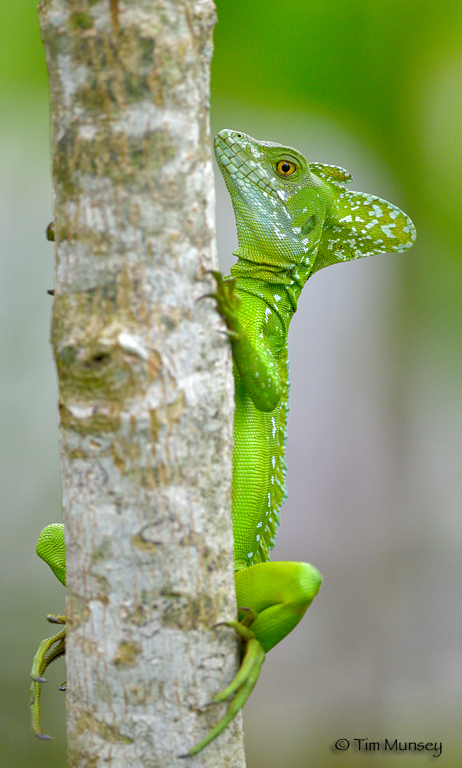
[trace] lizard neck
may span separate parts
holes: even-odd
[[[270,287],[272,296],[277,290],[279,298],[278,305],[278,310],[290,316],[296,311],[298,299],[305,284],[310,275],[313,265],[278,265],[266,262],[264,256],[255,258],[253,254],[243,254],[240,248],[232,253],[239,259],[231,268],[231,275],[237,278],[240,287],[244,287],[247,291],[261,296],[262,285]]]

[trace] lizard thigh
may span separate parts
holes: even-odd
[[[298,623],[320,589],[322,576],[315,567],[307,563],[285,562],[261,562],[248,568],[244,568],[236,572],[235,579],[238,608],[250,608],[257,617],[250,627],[266,652],[283,639]],[[239,618],[244,618],[242,612]]]

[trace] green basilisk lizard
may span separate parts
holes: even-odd
[[[216,158],[232,200],[238,235],[237,263],[231,268],[231,277],[224,279],[219,272],[213,272],[218,288],[211,294],[225,323],[233,354],[235,391],[232,515],[238,619],[227,623],[241,638],[246,649],[240,668],[231,684],[215,697],[215,703],[231,698],[226,714],[210,732],[184,756],[195,755],[223,731],[244,704],[255,685],[266,653],[295,627],[320,589],[322,577],[315,567],[306,563],[268,562],[279,520],[279,509],[285,498],[285,450],[289,387],[287,349],[288,327],[306,280],[322,267],[378,253],[407,250],[417,237],[412,221],[397,207],[373,195],[348,190],[344,185],[352,176],[340,167],[308,162],[299,151],[270,142],[258,141],[243,133],[223,129],[215,139]],[[41,644],[32,667],[31,705],[33,729],[38,736],[47,738],[40,729],[38,699],[44,671],[50,662],[64,653],[65,628]],[[61,581],[65,585],[65,550],[62,524],[54,524],[42,530],[36,550]],[[49,620],[64,624],[65,617],[49,616]]]

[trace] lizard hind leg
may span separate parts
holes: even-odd
[[[36,549],[37,555],[43,559],[51,569],[55,575],[64,586],[66,586],[66,556],[64,536],[64,524],[54,523],[45,527],[41,532],[38,540]]]
[[[30,705],[32,729],[36,736],[41,739],[48,740],[52,738],[42,732],[40,721],[40,714],[39,701],[41,684],[46,681],[43,675],[49,665],[56,659],[65,654],[65,644],[66,630],[65,627],[55,635],[42,641],[34,658],[31,672]],[[52,623],[65,625],[65,615],[58,616],[50,615],[46,618]],[[59,690],[66,690],[62,685]]]
[[[180,758],[191,757],[197,754],[220,734],[229,724],[243,707],[250,695],[258,679],[261,667],[265,658],[265,653],[260,643],[255,637],[254,633],[242,622],[231,621],[222,623],[227,626],[232,627],[245,643],[245,651],[240,668],[232,681],[225,689],[215,696],[211,704],[220,703],[233,695],[225,714],[215,727],[210,730],[208,734],[187,753],[179,756]]]
[[[285,637],[298,623],[320,589],[322,577],[318,570],[308,563],[282,562],[263,562],[239,571],[235,574],[236,590],[238,606],[248,606],[257,617],[250,627],[266,653]]]
[[[232,627],[245,644],[245,651],[240,668],[231,683],[215,697],[213,703],[219,703],[232,696],[233,697],[224,716],[210,732],[183,757],[196,755],[222,732],[245,704],[257,681],[266,653],[292,630],[302,617],[319,590],[322,578],[318,570],[307,563],[277,562],[265,562],[240,570],[235,574],[236,590],[240,621],[224,622],[227,626]]]

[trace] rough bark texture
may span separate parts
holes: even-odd
[[[198,709],[230,681],[236,666],[236,639],[228,628],[212,629],[214,622],[235,617],[230,507],[232,406],[232,379],[228,346],[212,301],[199,301],[212,284],[205,270],[215,267],[213,182],[208,121],[209,76],[215,8],[211,0],[41,0],[39,12],[50,77],[56,252],[56,282],[51,339],[59,376],[60,443],[67,552],[67,641],[69,765],[73,766],[243,766],[241,718],[195,759],[178,760],[217,720],[224,708]]]

